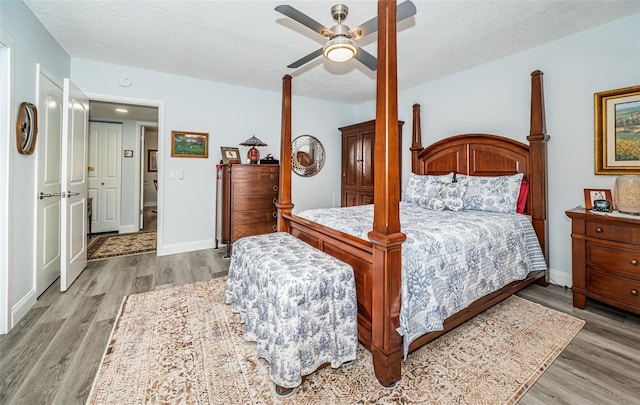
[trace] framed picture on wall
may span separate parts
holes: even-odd
[[[148,165],[148,172],[157,172],[157,155],[158,151],[156,150],[148,150],[148,157],[147,161]]]
[[[189,132],[181,131],[172,131],[171,140],[171,157],[208,158],[208,133]]]
[[[595,126],[595,174],[613,175],[618,174],[640,174],[640,86],[624,88],[595,93],[594,98]]]

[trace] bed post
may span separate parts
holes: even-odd
[[[537,70],[531,73],[531,102],[530,133],[527,139],[530,144],[530,162],[531,168],[530,189],[528,200],[533,226],[538,238],[548,266],[549,260],[547,214],[547,142],[550,138],[546,133],[543,87],[543,72]],[[548,283],[548,270],[545,279],[540,282]]]
[[[400,230],[399,207],[400,186],[397,180],[399,176],[399,155],[395,153],[398,149],[397,78],[396,20],[396,0],[378,0],[378,50],[375,139],[374,200],[374,212],[373,229],[368,235],[373,247],[372,284],[372,338],[371,349],[375,374],[381,385],[389,387],[393,386],[401,379],[401,364],[403,352],[402,339],[398,332],[401,297],[401,247],[406,237]]]
[[[412,144],[410,149],[412,158],[412,172],[416,174],[424,174],[423,166],[420,163],[418,156],[423,149],[421,137],[420,105],[421,104],[415,103],[413,106],[413,115]]]
[[[291,97],[291,83],[292,77],[286,74],[283,78],[282,105],[281,142],[279,184],[279,189],[278,200],[275,205],[277,209],[277,230],[283,232],[289,232],[289,222],[284,220],[284,215],[291,215],[293,206],[291,194]]]

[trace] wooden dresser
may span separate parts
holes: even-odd
[[[375,128],[375,120],[368,121],[339,128],[342,133],[342,169],[341,192],[341,206],[348,206],[373,204],[374,172]],[[400,164],[401,166],[402,128],[404,122],[398,121],[398,127]]]
[[[279,165],[224,164],[219,166],[217,177],[217,193],[216,246],[220,243],[227,245],[227,254],[230,253],[231,243],[243,237],[268,233],[276,231],[277,211],[274,204],[277,200],[279,183]]]
[[[583,209],[573,209],[565,212],[572,220],[572,231],[573,305],[578,308],[584,308],[588,297],[628,311],[640,314],[640,219],[595,214]]]

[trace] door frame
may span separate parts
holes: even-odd
[[[158,174],[159,190],[164,189],[161,186],[163,181],[162,177],[164,162],[164,142],[161,142],[161,136],[164,132],[164,102],[160,100],[142,99],[118,96],[99,94],[87,92],[86,94],[90,101],[96,101],[120,103],[145,106],[158,108],[158,122],[151,124],[158,127]],[[163,243],[163,203],[163,199],[159,191],[158,195],[157,218],[157,255],[160,256],[164,254]],[[134,184],[140,184],[143,173],[141,171],[141,164],[137,164],[134,176]],[[138,151],[134,151],[134,155],[140,156],[141,160],[143,151],[140,150],[140,142],[136,142],[135,147]],[[139,200],[137,200],[134,205],[139,207]],[[139,128],[137,123],[136,128]],[[138,195],[137,199],[141,197]]]
[[[0,298],[0,320],[0,335],[8,333],[13,326],[11,321],[12,283],[12,249],[13,223],[11,214],[12,210],[12,174],[13,156],[12,149],[15,137],[11,129],[15,127],[13,102],[14,98],[14,60],[13,55],[14,41],[0,31],[0,71],[2,75],[0,82],[7,84],[0,96],[0,123],[5,123],[0,130],[0,134],[7,134],[0,137],[0,154],[4,175],[0,177],[0,195],[5,196],[0,201]]]

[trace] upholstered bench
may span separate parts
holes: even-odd
[[[357,346],[357,306],[354,275],[351,266],[286,233],[280,232],[242,238],[234,243],[230,265],[226,293],[226,301],[245,324],[245,340],[257,342],[258,356],[268,360],[271,379],[276,386],[276,393],[280,395],[292,393],[294,388],[302,383],[303,377],[326,365],[336,368],[355,359]]]

